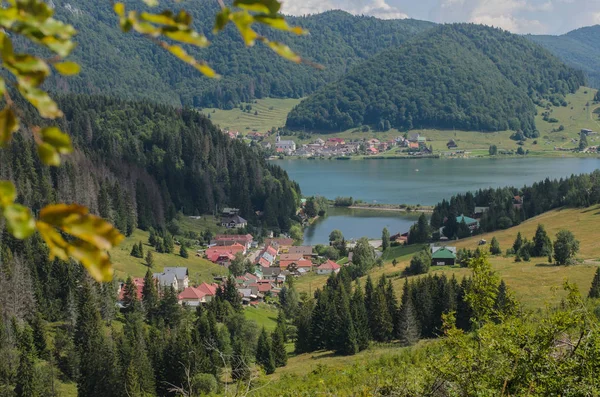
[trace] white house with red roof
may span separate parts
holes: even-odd
[[[138,302],[142,300],[142,290],[145,284],[144,279],[145,278],[133,278],[133,281],[136,287],[137,298]],[[124,282],[119,284],[118,298],[117,303],[122,307],[123,307],[124,291],[125,284]]]
[[[238,243],[234,243],[233,245],[225,246],[214,246],[207,249],[205,253],[206,258],[210,261],[214,263],[223,264],[228,263],[235,258],[235,254],[239,253],[246,254],[246,247]]]
[[[341,266],[335,262],[328,260],[317,268],[317,274],[322,275],[328,275],[332,273],[339,273]]]

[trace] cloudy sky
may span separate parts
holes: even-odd
[[[503,28],[516,33],[551,34],[562,34],[579,27],[600,24],[600,0],[409,0],[284,0],[283,12],[288,14],[299,15],[321,12],[332,9],[341,9],[356,14],[372,15],[383,19],[404,18],[412,18],[437,22],[475,22]]]

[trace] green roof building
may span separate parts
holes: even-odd
[[[432,266],[454,266],[456,261],[456,255],[448,248],[445,247],[435,251],[432,255]]]

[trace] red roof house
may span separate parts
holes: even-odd
[[[206,250],[205,255],[208,260],[214,263],[222,263],[223,260],[232,260],[237,253],[245,254],[246,248],[242,245],[238,243],[228,246],[215,246],[210,248]]]
[[[338,273],[340,270],[341,266],[338,264],[330,260],[328,260],[317,268],[317,274],[324,275],[330,274],[333,273]]]
[[[133,281],[137,289],[137,297],[138,301],[142,301],[142,290],[144,286],[145,282],[144,283],[144,278],[133,278]],[[125,283],[122,283],[119,292],[118,297],[118,301],[123,301]]]

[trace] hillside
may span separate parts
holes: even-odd
[[[296,65],[279,57],[266,47],[258,45],[254,48],[245,48],[237,31],[231,25],[216,37],[211,33],[218,2],[188,2],[184,6],[194,18],[196,28],[204,32],[213,43],[209,48],[191,52],[208,62],[224,79],[213,81],[199,75],[197,71],[181,62],[148,40],[136,35],[120,33],[110,2],[53,0],[58,17],[73,24],[79,32],[76,39],[78,46],[72,57],[82,64],[82,73],[78,77],[66,79],[58,78],[48,84],[60,91],[90,94],[107,94],[127,99],[149,99],[155,102],[189,106],[231,108],[239,102],[266,97],[299,98],[336,79],[360,61],[367,59],[383,49],[398,45],[410,37],[431,27],[433,23],[411,20],[381,20],[371,17],[353,16],[345,12],[337,11],[303,17],[289,17],[290,23],[310,30],[310,35],[299,37],[281,33],[264,31],[269,37],[283,41],[307,59],[325,66],[321,72],[307,65]],[[182,5],[172,0],[160,2],[164,8],[180,9]],[[124,1],[138,9],[144,5],[138,1]]]
[[[566,67],[561,61],[542,48],[521,37],[498,29],[468,24],[452,24],[438,27],[411,40],[400,48],[385,50],[369,60],[354,68],[340,80],[323,88],[303,101],[290,113],[286,124],[289,128],[334,131],[340,131],[363,125],[369,125],[381,130],[397,127],[402,129],[429,128],[456,129],[486,131],[521,130],[528,136],[537,136],[534,120],[536,103],[545,97],[558,104],[566,104],[565,95],[576,90],[584,81],[582,73]]]
[[[600,88],[600,25],[595,25],[578,29],[559,36],[541,35],[526,35],[527,38],[543,46],[555,55],[563,60],[566,64],[583,71],[586,75],[589,86],[596,88]]]

